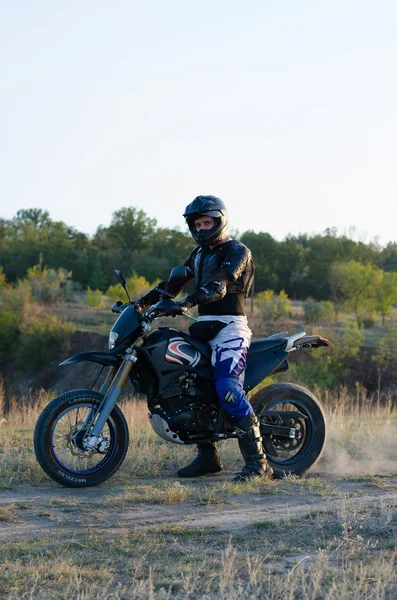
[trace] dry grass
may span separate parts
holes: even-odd
[[[338,398],[327,392],[321,399],[326,409],[328,438],[323,458],[318,467],[336,475],[350,475],[362,472],[377,474],[395,471],[397,466],[397,406],[389,400],[381,402],[376,395],[370,396],[358,384],[354,395],[343,392]]]
[[[130,427],[131,444],[125,463],[109,484],[117,484],[115,493],[101,500],[99,487],[96,502],[87,502],[58,486],[50,485],[55,494],[42,504],[11,503],[0,509],[0,527],[16,527],[36,511],[36,516],[60,525],[81,524],[70,533],[53,526],[52,534],[5,542],[0,545],[0,599],[128,600],[199,599],[318,600],[322,599],[391,600],[397,597],[397,504],[386,499],[360,504],[313,472],[304,478],[289,477],[281,482],[252,483],[248,485],[214,482],[188,483],[171,480],[170,476],[194,454],[194,449],[165,443],[152,432],[142,403],[130,398],[122,407]],[[362,490],[371,486],[378,491],[394,486],[387,472],[397,473],[397,412],[390,403],[381,404],[358,388],[355,396],[324,397],[329,431],[326,452],[316,471],[329,471],[345,477],[350,486]],[[284,502],[298,495],[303,500],[321,498],[326,508],[313,509],[311,513],[278,521],[261,520],[231,534],[215,527],[196,528],[170,524],[160,525],[149,522],[138,529],[128,517],[139,506],[150,505],[160,519],[163,510],[181,510],[185,504],[192,503],[204,510],[222,510],[241,496],[253,502],[268,501],[273,494],[275,502]],[[42,392],[35,406],[14,406],[8,415],[0,414],[0,486],[4,489],[50,482],[36,463],[32,447],[32,432],[40,410],[53,396]],[[220,443],[223,461],[231,474],[241,463],[235,442]],[[106,520],[105,510],[114,515],[113,520]],[[141,477],[154,478],[150,483],[139,481]]]
[[[120,494],[118,494],[107,500],[105,506],[110,507],[125,507],[132,503],[159,504],[175,504],[184,503],[188,497],[192,496],[192,491],[189,487],[182,485],[179,481],[171,482],[167,481],[156,485],[139,485],[129,486]]]
[[[0,507],[0,522],[14,523],[18,522],[18,519],[16,514],[15,505],[9,505],[5,507]]]
[[[242,532],[232,536],[215,528],[189,528],[177,526],[155,526],[139,530],[128,528],[121,522],[111,532],[87,529],[72,537],[55,536],[37,539],[30,543],[18,542],[3,544],[0,551],[3,567],[0,573],[0,586],[4,598],[127,599],[233,599],[300,599],[311,600],[338,598],[360,600],[391,599],[396,597],[396,552],[397,512],[395,507],[384,505],[358,511],[346,501],[339,510],[330,510],[304,518],[290,519],[276,523],[265,521],[256,523]]]
[[[397,460],[397,407],[390,402],[379,402],[376,397],[369,396],[359,386],[354,396],[343,393],[338,397],[327,393],[321,398],[327,414],[328,438],[323,457],[312,473],[322,471],[336,475],[349,475],[361,473],[380,474],[395,471]],[[5,415],[2,409],[2,398],[0,390],[0,489],[18,483],[41,483],[49,480],[37,464],[33,451],[32,438],[34,426],[43,407],[54,397],[55,393],[40,392],[33,406],[30,400],[22,398],[18,403],[14,400],[9,413]],[[112,480],[121,483],[127,483],[136,478],[157,478],[174,475],[177,468],[188,462],[195,454],[195,447],[183,447],[165,442],[152,431],[147,416],[147,408],[144,402],[128,397],[122,405],[130,430],[130,446],[124,465]],[[226,468],[232,473],[240,468],[241,460],[235,440],[228,440],[218,445]]]

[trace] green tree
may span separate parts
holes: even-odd
[[[42,255],[45,265],[49,268],[57,269],[62,267],[68,270],[73,270],[73,264],[83,252],[87,250],[89,245],[88,237],[61,222],[56,222],[51,220],[47,211],[39,209],[19,210],[11,221],[0,222],[0,246],[4,271],[9,281],[13,282],[24,277],[27,269],[35,265]]]
[[[111,245],[132,251],[136,250],[141,251],[145,250],[149,245],[150,238],[154,232],[156,220],[148,217],[143,210],[139,210],[133,207],[125,207],[113,213],[111,224],[107,230],[108,239],[110,239]]]
[[[373,356],[373,360],[381,367],[386,368],[389,364],[393,364],[393,369],[395,364],[397,361],[397,324],[394,324],[390,329],[387,335],[382,338],[378,343],[376,347],[376,352]]]
[[[52,222],[48,212],[41,209],[30,208],[32,209],[22,209],[17,212],[14,218],[14,223],[17,231],[23,233],[25,236],[26,228],[31,227],[32,231],[36,231],[50,226]]]
[[[361,327],[365,317],[374,312],[375,307],[374,298],[374,280],[377,269],[371,265],[364,265],[352,260],[344,263],[339,263],[333,266],[331,275],[333,292],[336,303],[342,303],[352,310],[356,318],[358,326]]]
[[[392,377],[391,382],[393,386],[395,385],[397,365],[397,324],[394,324],[390,329],[386,336],[385,336],[377,343],[376,350],[372,357],[373,361],[376,363],[378,372],[378,390],[380,387],[382,378],[388,375]]]
[[[397,273],[391,272],[386,272],[380,269],[377,269],[374,279],[374,293],[376,310],[382,317],[382,323],[384,324],[387,316],[389,316],[392,312],[392,304],[397,302]]]
[[[381,251],[379,258],[378,264],[383,270],[388,271],[392,271],[397,272],[397,243],[390,243]]]
[[[308,240],[307,236],[300,236],[297,238],[288,235],[281,245],[280,250],[280,265],[278,283],[278,287],[285,290],[289,297],[296,299],[305,299],[309,294],[309,273],[308,258],[311,251],[308,245]]]
[[[95,262],[93,270],[89,279],[89,288],[104,291],[107,286],[107,279],[106,274],[102,266],[100,259],[98,258]]]
[[[240,241],[246,245],[251,250],[255,265],[255,292],[258,293],[268,289],[272,289],[277,292],[278,280],[278,276],[277,272],[279,268],[280,257],[279,252],[280,243],[275,240],[270,234],[261,232],[257,234],[250,229],[241,236]]]
[[[138,259],[138,263],[133,266],[134,270],[144,276],[147,280],[152,281],[158,278],[162,280],[167,279],[172,268],[179,265],[183,264],[188,258],[195,245],[190,235],[185,234],[177,229],[160,228],[155,231],[151,237],[150,248],[146,254]]]

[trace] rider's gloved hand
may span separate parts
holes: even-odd
[[[172,310],[172,316],[174,317],[178,315],[182,315],[188,313],[189,309],[195,304],[191,303],[188,296],[186,299],[181,302],[176,302],[175,305]]]
[[[181,303],[177,302],[173,308],[172,307],[172,311],[171,315],[174,319],[177,316],[184,314],[185,311],[186,313],[186,308],[182,307]]]

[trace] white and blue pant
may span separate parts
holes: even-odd
[[[252,333],[248,326],[246,317],[242,316],[235,317],[231,316],[214,317],[199,317],[199,321],[206,320],[216,320],[228,323],[209,343],[212,349],[212,364],[215,370],[214,375],[217,394],[225,411],[237,419],[253,413],[253,410],[246,396],[243,388],[247,354],[251,339]]]

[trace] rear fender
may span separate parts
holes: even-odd
[[[329,346],[330,342],[326,339],[316,335],[312,336],[304,336],[294,341],[292,348],[297,350],[305,348],[317,348],[323,346]]]
[[[117,355],[105,352],[87,352],[83,353],[80,353],[71,357],[59,364],[59,366],[64,366],[81,362],[93,362],[101,364],[105,366],[111,366],[118,367],[121,363],[121,359]]]
[[[286,360],[288,357],[288,352],[278,348],[274,348],[274,349],[247,356],[247,366],[245,374],[244,386],[244,390],[247,391],[251,390],[267,377],[276,371],[278,372],[287,370],[288,364]]]

